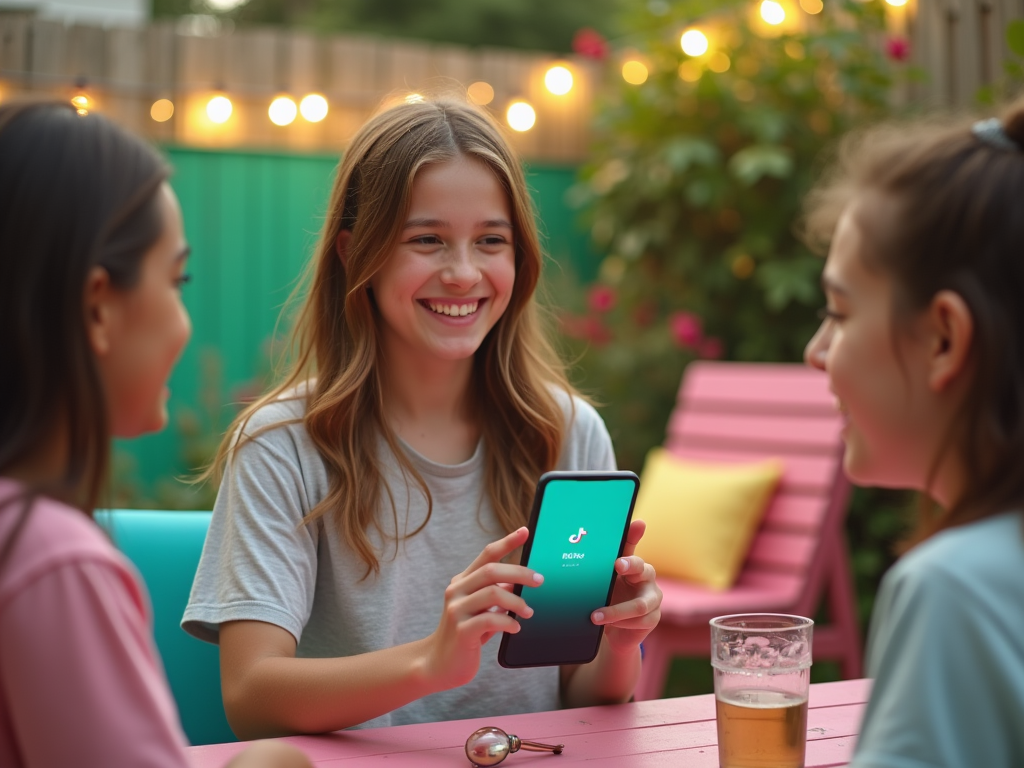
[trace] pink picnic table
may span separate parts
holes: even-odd
[[[445,766],[464,768],[469,765],[462,748],[467,737],[479,727],[490,724],[525,739],[566,745],[563,754],[519,752],[507,757],[501,768],[564,768],[580,764],[621,768],[718,768],[717,738],[713,695],[643,701],[621,705],[572,709],[539,713],[338,732],[322,735],[283,738],[303,750],[318,768],[356,768],[360,766],[386,766],[390,768]],[[849,763],[870,685],[868,679],[811,685],[809,704],[806,768],[829,768]],[[234,743],[190,747],[189,752],[193,768],[220,768],[246,745]]]

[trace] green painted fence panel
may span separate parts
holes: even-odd
[[[201,427],[205,416],[226,415],[230,396],[266,366],[265,345],[273,335],[282,309],[317,242],[338,160],[338,156],[200,150],[174,147],[164,150],[175,170],[171,182],[181,202],[187,238],[193,250],[188,269],[194,280],[184,288],[184,299],[193,320],[193,337],[171,379],[170,426],[161,433],[118,444],[118,480],[122,487],[128,481],[153,504],[153,486],[190,469],[183,451],[191,446],[191,460],[204,451],[183,440],[181,422],[186,412],[198,415]],[[529,166],[528,177],[551,270],[570,271],[586,280],[594,276],[597,263],[585,232],[579,226],[577,213],[566,204],[566,191],[575,181],[575,168]]]

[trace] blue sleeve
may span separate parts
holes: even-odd
[[[958,575],[955,569],[933,559],[915,561],[898,564],[882,583],[870,643],[870,675],[876,679],[864,719],[851,768],[1009,768],[1022,765],[1020,733],[1023,727],[1021,705],[1024,688],[1024,662],[1020,650],[1020,618],[1007,622],[1008,613],[1019,615],[1024,606],[1010,606],[999,600],[999,592]]]

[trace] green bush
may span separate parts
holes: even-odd
[[[604,254],[596,284],[573,287],[568,276],[559,287],[562,326],[577,360],[575,381],[601,403],[622,467],[640,471],[647,451],[661,441],[685,364],[700,357],[755,361],[797,361],[819,322],[821,258],[811,253],[795,233],[801,202],[837,139],[852,128],[890,116],[894,83],[906,75],[907,41],[885,39],[883,3],[832,0],[818,16],[799,11],[802,27],[769,37],[751,15],[751,3],[689,1],[649,4],[632,19],[636,32],[607,73],[610,82],[597,112],[595,150],[572,194],[590,226],[598,252]],[[893,560],[892,544],[905,530],[907,496],[863,488],[855,493],[848,526],[862,619],[867,622],[879,578]],[[703,56],[689,58],[680,47],[680,33],[691,26],[706,32],[711,47]],[[645,64],[650,74],[641,86],[625,83],[617,67],[629,57]]]

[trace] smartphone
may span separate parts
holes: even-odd
[[[546,472],[539,480],[529,522],[529,537],[524,546],[521,563],[545,576],[544,582],[536,587],[514,586],[515,594],[522,595],[534,613],[528,620],[517,616],[521,629],[517,634],[503,633],[497,659],[503,667],[514,668],[588,663],[596,657],[604,627],[592,624],[591,613],[608,604],[615,579],[614,562],[622,553],[639,484],[638,476],[628,471],[596,472]]]

